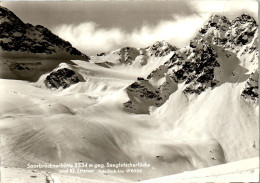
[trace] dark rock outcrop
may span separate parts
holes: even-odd
[[[103,57],[111,55],[115,55],[118,56],[117,63],[118,64],[127,64],[131,65],[134,61],[135,62],[137,57],[141,57],[141,60],[140,65],[143,66],[147,64],[147,62],[148,58],[153,57],[163,57],[168,55],[174,51],[178,50],[177,49],[177,48],[164,41],[158,41],[151,46],[144,48],[125,47],[118,50],[106,53],[101,53],[96,55],[99,57]],[[98,63],[102,66],[107,67],[107,64],[104,62],[100,62],[102,63]]]
[[[229,71],[231,69],[235,69],[239,70],[240,74],[244,74],[242,78],[249,77],[243,72],[248,69],[241,66],[253,65],[251,62],[255,62],[257,54],[258,45],[257,38],[257,25],[255,20],[248,15],[244,14],[230,22],[225,16],[215,15],[211,17],[208,23],[204,25],[194,39],[190,41],[190,45],[184,48],[174,50],[173,56],[161,66],[150,73],[147,78],[146,82],[153,87],[153,91],[158,91],[151,100],[154,102],[146,102],[146,105],[151,106],[159,106],[163,104],[176,89],[178,83],[185,83],[183,93],[186,95],[194,94],[199,95],[207,89],[212,89],[226,82],[244,82],[232,73],[236,70]],[[135,109],[141,108],[141,103],[138,107],[138,101],[143,101],[146,97],[147,92],[146,88],[141,85],[139,80],[128,87],[126,90],[130,99],[125,105],[126,108],[130,106],[131,111],[135,112]],[[242,97],[254,99],[258,98],[258,87],[250,77],[246,87],[242,93]],[[242,54],[249,55],[250,61]],[[131,97],[136,93],[135,98]],[[231,78],[223,78],[227,76]],[[254,66],[249,68],[251,69],[255,67]],[[157,99],[160,99],[159,104]],[[225,67],[231,67],[228,69]]]
[[[59,54],[59,57],[65,56],[68,57],[75,57],[80,58],[83,60],[89,60],[89,57],[82,53],[71,45],[69,42],[62,39],[43,26],[39,25],[34,26],[28,23],[26,24],[21,20],[12,12],[6,8],[0,6],[0,51],[7,53],[12,51],[16,52],[25,53],[45,55],[49,56],[52,55]]]
[[[64,68],[64,66],[60,66],[49,74],[45,79],[45,85],[49,88],[55,88],[57,89],[61,87],[64,89],[68,87],[81,81],[85,81],[82,76],[71,68],[70,67],[66,67],[66,64]]]
[[[250,16],[246,14],[242,14],[242,15],[238,17],[231,21],[230,21],[224,16],[217,15],[211,16],[211,17],[208,23],[203,26],[197,35],[191,42],[191,46],[196,46],[196,42],[200,41],[201,42],[206,42],[224,47],[224,48],[235,49],[234,51],[238,52],[240,50],[241,46],[245,45],[251,42],[257,30],[257,26],[256,22],[253,17]]]
[[[259,72],[257,69],[255,72],[251,74],[246,83],[244,90],[242,92],[241,96],[245,98],[245,99],[249,99],[256,103],[258,102],[258,100],[259,93],[258,86]]]
[[[178,50],[177,49],[177,48],[164,41],[157,41],[157,42],[153,44],[153,45],[146,48],[145,48],[147,52],[150,56],[162,57],[168,55],[170,52]]]

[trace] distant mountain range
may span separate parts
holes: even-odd
[[[247,84],[241,95],[256,101],[258,97],[257,91],[258,85],[257,79],[258,73],[257,67],[258,63],[258,51],[257,47],[258,43],[258,30],[256,22],[250,15],[243,14],[230,22],[225,16],[213,15],[209,20],[200,30],[193,40],[190,41],[190,45],[184,48],[177,48],[164,41],[159,41],[151,46],[144,48],[125,47],[117,50],[105,53],[101,53],[96,56],[89,57],[79,51],[68,42],[63,40],[41,25],[34,26],[30,24],[25,24],[12,12],[6,8],[0,6],[0,52],[2,56],[23,57],[27,54],[31,56],[66,58],[88,60],[103,67],[110,68],[119,67],[125,64],[129,66],[120,69],[128,69],[132,67],[140,73],[138,80],[125,89],[131,98],[125,105],[127,109],[132,110],[136,108],[141,108],[147,112],[143,105],[148,102],[150,106],[158,106],[162,105],[176,89],[178,83],[185,83],[185,88],[183,91],[186,95],[193,94],[200,94],[208,88],[212,89],[226,82],[238,82],[248,78]],[[25,71],[30,69],[18,63],[19,66],[12,65],[13,70],[17,69]],[[253,79],[255,81],[254,85],[251,85]],[[143,68],[143,72],[140,72],[140,68]],[[51,84],[50,86],[61,86]],[[79,79],[74,80],[79,82]],[[131,96],[134,96],[134,100]]]
[[[243,13],[241,16],[236,18],[231,22],[224,16],[215,15],[211,17],[207,24],[204,25],[194,39],[190,41],[190,45],[184,48],[174,50],[172,57],[159,67],[151,72],[145,79],[140,79],[125,89],[129,95],[130,99],[125,105],[130,111],[140,111],[141,108],[146,114],[149,106],[160,106],[168,99],[171,94],[177,90],[177,84],[184,83],[185,87],[183,91],[186,95],[195,94],[199,95],[208,88],[213,89],[218,86],[227,82],[233,83],[237,82],[241,82],[247,79],[250,84],[254,77],[254,85],[247,84],[241,95],[252,100],[258,100],[258,57],[258,30],[256,22],[253,18]],[[147,106],[146,110],[143,106]]]
[[[0,67],[1,103],[0,129],[2,142],[0,150],[2,166],[24,168],[29,163],[91,163],[99,165],[109,162],[116,163],[124,162],[128,163],[143,162],[151,164],[153,168],[144,168],[142,174],[105,174],[97,172],[83,175],[96,180],[106,180],[110,177],[115,182],[119,180],[136,181],[193,170],[258,156],[259,152],[259,101],[258,82],[259,78],[258,61],[258,25],[250,15],[243,14],[231,21],[224,16],[216,15],[211,16],[208,21],[198,32],[186,47],[178,48],[164,41],[159,41],[145,48],[126,47],[89,57],[76,49],[68,42],[63,40],[44,27],[24,23],[6,8],[0,7]],[[233,169],[238,174],[242,173],[237,169]],[[32,177],[25,175],[36,180],[34,173]]]

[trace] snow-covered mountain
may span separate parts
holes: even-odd
[[[111,60],[113,64],[123,63],[131,65],[133,62],[137,62],[139,61],[140,66],[148,64],[147,63],[148,56],[163,57],[169,54],[173,51],[177,50],[177,48],[171,45],[165,41],[158,41],[152,45],[145,48],[139,48],[127,47],[123,48],[110,52],[97,54],[98,58],[95,59],[98,60],[104,60],[114,56],[114,59]],[[140,57],[139,59],[136,57]]]
[[[90,62],[91,62],[104,67],[127,72],[131,73],[137,77],[146,77],[151,71],[155,69],[161,65],[171,57],[174,52],[177,48],[171,45],[165,41],[158,41],[152,45],[145,48],[140,48],[126,47],[110,52],[97,54],[97,56],[92,56]]]
[[[0,6],[0,41],[1,55],[9,55],[11,51],[13,58],[25,54],[26,56],[26,53],[30,55],[37,54],[43,57],[50,56],[63,57],[76,58],[84,60],[89,60],[88,56],[82,53],[75,48],[68,42],[63,40],[46,28],[40,25],[34,26],[28,23],[26,24],[21,20],[12,12],[6,8]]]
[[[46,28],[40,25],[34,26],[28,23],[25,23],[21,20],[12,12],[6,8],[0,6],[0,63],[1,67],[0,78],[21,79],[33,81],[37,80],[40,75],[52,70],[61,62],[70,62],[71,59],[78,59],[88,61],[89,57],[79,51],[75,48],[68,42],[60,38],[56,35]]]
[[[194,93],[198,95],[207,89],[213,89],[225,83],[239,83],[244,81],[248,78],[250,74],[258,72],[258,51],[257,47],[258,43],[257,33],[258,35],[257,25],[254,19],[248,15],[244,14],[230,22],[225,16],[220,16],[216,15],[211,17],[208,23],[202,28],[194,39],[190,42],[190,46],[176,50],[171,58],[162,65],[150,73],[146,79],[138,80],[127,88],[127,90],[130,100],[125,106],[129,109],[140,111],[135,108],[140,108],[144,109],[142,105],[151,106],[159,106],[166,101],[173,92],[177,90],[175,85],[178,83],[185,83],[184,86],[183,93],[187,95],[194,94]],[[256,77],[256,83],[258,83],[258,77]],[[258,89],[258,85],[254,87]]]
[[[204,139],[214,139],[220,146],[223,151],[223,158],[228,162],[253,157],[258,155],[258,118],[258,79],[259,75],[258,66],[258,32],[257,25],[254,19],[248,15],[244,14],[230,22],[226,17],[216,15],[211,17],[209,21],[199,32],[187,47],[176,50],[171,58],[162,65],[156,69],[146,78],[139,79],[126,88],[129,99],[124,105],[127,111],[138,114],[149,114],[160,121],[163,129],[170,128],[169,132],[173,138]]]
[[[90,57],[89,62],[78,60],[52,62],[56,59],[41,58],[39,59],[24,57],[19,62],[13,58],[4,60],[9,70],[6,78],[0,80],[1,93],[0,114],[0,126],[1,142],[0,146],[1,164],[10,168],[8,172],[7,181],[13,179],[10,173],[13,167],[20,168],[26,168],[28,164],[47,163],[57,164],[62,163],[89,163],[102,165],[108,163],[136,163],[140,162],[150,164],[152,168],[143,168],[141,173],[112,174],[95,172],[90,174],[79,174],[89,181],[97,182],[110,180],[114,182],[137,181],[199,169],[258,156],[259,149],[258,122],[258,46],[257,23],[248,15],[244,14],[232,21],[223,16],[212,16],[209,21],[198,33],[186,48],[177,48],[163,41],[157,42],[151,46],[144,48],[136,48],[128,47]],[[58,169],[46,169],[50,173],[35,174],[27,179],[46,181],[48,177],[56,177],[55,180],[74,180],[70,177],[58,176]],[[46,50],[42,50],[45,55],[52,55],[58,50],[63,50],[63,46],[56,46],[49,41]],[[21,175],[27,172],[20,169],[14,169]],[[21,80],[27,74],[26,80],[35,81],[31,83]],[[17,34],[10,33],[9,38],[13,39]],[[25,52],[31,52],[36,48],[29,48]],[[15,75],[9,74],[11,70],[16,70]],[[41,53],[32,53],[37,55]]]

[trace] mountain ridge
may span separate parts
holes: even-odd
[[[257,48],[257,39],[256,35],[258,31],[257,25],[254,19],[248,15],[243,14],[232,21],[230,21],[224,16],[215,15],[211,16],[208,22],[201,29],[194,39],[190,40],[190,45],[176,50],[171,58],[158,68],[153,71],[143,80],[138,80],[134,83],[126,88],[126,91],[130,99],[125,105],[126,109],[135,112],[143,106],[158,106],[162,105],[175,90],[169,89],[171,84],[169,83],[180,83],[185,82],[186,87],[183,92],[187,94],[200,94],[208,88],[215,89],[213,88],[226,82],[244,82],[249,76],[247,72],[250,74],[256,72],[258,63],[257,59],[258,55]],[[147,95],[147,90],[152,93],[148,102],[147,100],[142,97]],[[233,39],[231,30],[236,30],[236,37]],[[246,89],[243,95],[249,94]],[[252,96],[256,96],[255,92],[251,92]],[[160,84],[155,84],[160,80]],[[148,84],[150,87],[144,87]],[[145,105],[147,102],[151,105]],[[247,30],[243,30],[246,26]],[[247,55],[247,57],[243,57],[243,55]],[[252,97],[244,97],[254,99]],[[258,88],[256,85],[253,87]]]
[[[177,47],[173,46],[164,40],[162,41],[157,41],[153,44],[151,46],[143,47],[145,48],[126,47],[120,48],[116,50],[108,52],[103,52],[99,54],[97,54],[97,60],[103,57],[110,55],[115,55],[120,57],[115,60],[119,63],[123,63],[130,64],[130,65],[134,62],[136,58],[142,56],[142,61],[140,62],[140,66],[146,65],[147,63],[147,57],[152,57],[150,56],[159,57],[163,57],[169,54],[172,52],[177,50]],[[113,65],[118,63],[115,62],[111,63],[113,64]],[[100,64],[103,62],[98,62],[96,63]]]
[[[30,72],[32,80],[39,75],[38,82],[18,81],[11,77],[0,79],[2,100],[1,105],[0,129],[2,142],[0,150],[2,166],[26,168],[28,164],[49,163],[57,164],[64,163],[87,163],[100,164],[124,162],[128,163],[143,162],[149,163],[153,168],[144,168],[142,174],[101,174],[97,172],[90,174],[79,174],[90,179],[106,180],[113,178],[113,180],[137,181],[217,165],[248,158],[256,157],[259,153],[258,114],[258,43],[256,26],[250,18],[243,16],[234,22],[233,30],[237,30],[236,40],[230,39],[232,31],[227,25],[231,25],[224,18],[213,16],[208,29],[198,34],[191,44],[183,48],[176,48],[164,42],[158,42],[148,47],[140,49],[127,47],[91,58],[89,62],[78,60],[62,63],[61,59],[54,64],[55,59],[49,60],[31,58],[17,59],[21,62],[15,62],[11,59],[6,61],[8,68],[3,70],[15,71],[20,79]],[[37,180],[35,172],[30,172],[34,175],[29,180]],[[48,70],[43,70],[44,63]],[[58,171],[56,168],[47,171]],[[248,30],[243,31],[246,26]]]
[[[69,42],[62,39],[43,26],[39,25],[34,26],[28,23],[26,24],[20,19],[11,11],[4,7],[0,6],[0,40],[1,56],[10,57],[22,57],[26,56],[31,57],[53,57],[58,58],[67,57],[76,58],[88,61],[89,57],[82,53],[72,46]],[[57,54],[57,56],[53,55]]]

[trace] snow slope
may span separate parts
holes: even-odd
[[[203,27],[195,38],[191,41],[190,46],[176,50],[171,58],[153,72],[145,79],[138,80],[127,87],[126,92],[130,100],[125,105],[126,110],[136,114],[142,113],[149,114],[161,122],[160,128],[166,133],[174,139],[179,138],[187,140],[193,140],[214,139],[223,151],[223,157],[224,162],[230,162],[252,157],[257,156],[259,140],[258,135],[258,119],[259,115],[258,110],[258,69],[257,65],[258,61],[257,40],[257,23],[249,16],[244,14],[230,22],[225,16],[212,16],[207,24]],[[246,55],[241,56],[241,50],[247,49]],[[231,33],[234,29],[236,32],[236,38]],[[245,26],[249,28],[244,30]]]
[[[149,163],[151,167],[142,169],[142,173],[133,173],[115,174],[105,173],[79,174],[82,178],[87,177],[89,181],[140,181],[218,165],[244,159],[256,157],[259,151],[258,122],[258,85],[256,24],[250,17],[244,15],[230,23],[225,17],[213,16],[204,30],[199,33],[189,46],[178,49],[164,42],[158,42],[147,48],[125,48],[90,58],[90,62],[78,60],[52,62],[48,59],[35,62],[33,58],[27,59],[5,60],[7,76],[0,79],[0,126],[1,142],[0,147],[1,165],[8,167],[7,172],[10,179],[10,169],[22,174],[27,171],[15,168],[26,168],[28,163],[34,164],[41,163],[77,163],[81,162],[97,164],[116,163]],[[235,42],[230,42],[226,48],[222,42],[227,43],[234,28],[239,33]],[[67,182],[66,177],[58,175],[59,169],[46,169],[53,175]],[[39,175],[41,180],[47,179],[50,175]],[[247,24],[250,28],[243,32]],[[80,178],[70,177],[72,181]],[[13,68],[17,72],[10,72]],[[50,61],[53,65],[48,67]]]
[[[0,6],[0,78],[9,79],[16,79],[32,81],[37,81],[40,76],[45,73],[49,72],[59,65],[62,62],[73,64],[69,61],[72,59],[79,59],[87,61],[89,60],[89,57],[79,51],[75,48],[67,41],[63,40],[46,28],[40,25],[34,26],[30,24],[26,24],[21,20],[12,12],[6,8]]]
[[[201,169],[193,171],[187,171],[179,174],[143,181],[140,182],[147,183],[157,183],[180,182],[259,182],[259,158],[258,157],[239,161],[222,165],[215,166],[208,168]],[[3,182],[16,183],[29,183],[33,181],[35,183],[45,183],[47,179],[53,180],[53,183],[67,183],[71,182],[76,183],[99,183],[120,182],[124,182],[126,181],[115,180],[99,181],[91,179],[80,177],[64,175],[52,173],[41,171],[31,171],[22,169],[8,168],[2,168],[1,171],[3,176],[2,179]],[[15,173],[16,177],[13,176]]]
[[[150,180],[146,181],[141,181],[144,183],[156,183],[179,182],[258,182],[259,180],[259,158],[257,157],[255,158],[254,158],[242,160],[235,162],[202,169],[197,170],[174,175]]]
[[[177,48],[164,41],[158,41],[152,45],[145,48],[139,48],[127,47],[116,50],[111,52],[98,54],[97,56],[92,56],[90,62],[115,70],[125,71],[127,73],[131,73],[137,76],[142,77],[147,77],[148,74],[155,69],[166,62],[173,54],[177,49]]]
[[[69,162],[82,162],[104,163],[109,162],[113,163],[120,162],[146,162],[151,164],[155,168],[149,169],[145,169],[143,174],[138,174],[114,175],[119,177],[123,176],[125,180],[141,180],[196,168],[215,165],[224,162],[223,157],[223,153],[218,144],[213,140],[209,139],[203,140],[203,143],[196,141],[190,141],[183,143],[182,139],[175,139],[174,141],[164,132],[159,127],[158,120],[146,115],[142,116],[134,116],[124,110],[122,103],[127,100],[127,96],[124,92],[123,88],[133,81],[114,77],[116,73],[112,75],[110,70],[106,69],[108,72],[103,71],[102,77],[98,78],[101,71],[97,69],[98,66],[93,66],[93,71],[89,67],[83,72],[88,72],[93,74],[92,78],[87,81],[88,85],[84,82],[75,84],[72,86],[63,90],[50,90],[45,87],[23,81],[9,80],[1,80],[1,89],[3,92],[1,100],[1,132],[2,140],[0,152],[3,166],[14,167],[26,167],[28,162],[35,163],[52,162],[50,163]],[[212,161],[210,154],[204,154],[205,149],[213,149],[217,159]],[[114,87],[101,88],[100,85],[104,86],[109,85],[114,82]],[[82,74],[82,66],[79,66],[78,72]],[[149,146],[150,152],[145,151]],[[94,178],[98,175],[92,174]],[[84,65],[89,63],[81,62]],[[104,77],[106,74],[108,78]]]
[[[236,100],[227,102],[227,106],[231,105],[240,108],[240,114],[233,120],[237,113],[229,114],[221,111],[223,103],[229,97],[222,94],[231,95],[228,91],[232,85],[223,86],[219,90],[209,91],[200,96],[197,100],[191,101],[179,90],[162,106],[152,111],[151,115],[133,115],[125,111],[123,104],[128,98],[123,89],[135,79],[131,75],[122,79],[122,73],[113,72],[109,69],[94,65],[89,68],[90,63],[75,61],[78,65],[73,69],[85,77],[86,82],[79,82],[65,89],[47,89],[41,79],[36,83],[29,83],[25,81],[7,80],[2,80],[0,85],[2,90],[1,125],[0,129],[2,138],[1,151],[2,165],[10,167],[26,167],[27,163],[40,163],[49,162],[53,163],[68,162],[90,162],[97,163],[136,162],[140,161],[150,163],[154,168],[144,170],[143,174],[108,175],[101,177],[95,174],[87,176],[95,180],[98,176],[102,180],[114,179],[114,176],[133,181],[142,180],[220,164],[248,157],[256,156],[258,152],[257,137],[253,115],[251,124],[243,124],[244,119],[248,122],[246,112],[254,112],[254,108],[248,105],[243,106],[237,105]],[[216,123],[213,119],[223,113],[227,115],[222,118],[229,119],[228,124],[220,118]],[[234,128],[240,131],[242,126],[242,132],[238,138],[236,133],[232,134]],[[212,105],[212,112],[205,116],[205,110],[209,111],[208,107]],[[176,105],[173,111],[169,110],[171,105]],[[213,94],[222,91],[221,96]],[[204,101],[205,97],[213,100]],[[201,113],[197,110],[200,105]],[[229,157],[233,153],[233,159]],[[47,170],[53,172],[58,170]]]

